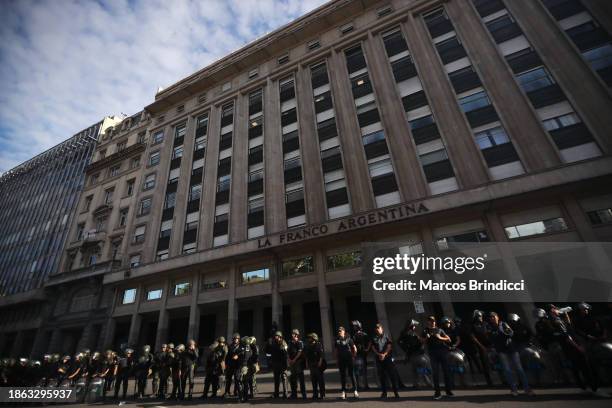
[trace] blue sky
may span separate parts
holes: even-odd
[[[199,1],[177,0],[130,0],[90,1],[49,0],[43,1],[17,0],[3,0],[0,16],[0,173],[6,171],[109,115],[135,113],[151,102],[158,87],[166,87],[263,35],[323,4],[325,0],[207,0]]]

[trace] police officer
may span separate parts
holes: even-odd
[[[288,345],[288,366],[290,373],[290,382],[291,392],[290,399],[297,399],[298,380],[299,381],[300,391],[303,399],[306,399],[306,393],[304,371],[304,345],[300,338],[300,333],[298,329],[293,329],[291,335],[291,340]]]
[[[195,340],[189,340],[187,347],[180,353],[181,367],[181,389],[180,398],[185,399],[185,391],[188,383],[189,386],[187,398],[192,399],[196,366],[199,356],[199,354]]]
[[[151,373],[151,367],[153,359],[151,352],[151,347],[148,345],[144,345],[142,349],[141,353],[135,365],[134,373],[137,384],[137,393],[136,398],[144,398],[146,390],[147,380],[148,377]]]
[[[53,356],[50,354],[46,354],[43,356],[42,367],[42,371],[43,379],[41,383],[42,387],[47,387],[50,385],[53,378],[57,370],[57,364],[53,360]]]
[[[513,331],[512,341],[516,348],[519,350],[530,345],[533,336],[531,331],[528,326],[524,325],[521,320],[519,315],[515,313],[509,313],[508,316],[507,323]]]
[[[429,374],[426,374],[425,369],[428,369],[429,361],[425,356],[425,350],[423,342],[417,331],[419,324],[417,320],[412,319],[407,322],[405,327],[402,331],[398,340],[398,344],[405,354],[406,363],[410,363],[414,381],[414,387],[415,389],[419,387],[419,377],[424,377],[426,383],[430,386],[432,385]]]
[[[506,382],[510,385],[512,396],[518,395],[517,388],[517,384],[513,377],[512,372],[511,365],[513,365],[515,370],[519,376],[526,394],[529,395],[534,395],[528,383],[527,375],[523,369],[517,349],[513,342],[514,333],[511,327],[505,322],[501,320],[496,312],[490,312],[488,316],[490,330],[489,334],[491,342],[497,353],[502,365],[506,378]]]
[[[57,379],[57,386],[61,385],[66,381],[72,366],[71,358],[68,354],[62,357],[60,364],[59,363],[56,377]]]
[[[440,368],[442,369],[444,377],[446,396],[453,396],[452,389],[452,378],[450,374],[450,369],[448,364],[447,357],[451,340],[444,330],[437,326],[436,320],[434,316],[427,317],[427,326],[424,330],[423,335],[427,345],[427,349],[430,359],[432,367],[434,388],[435,392],[434,399],[438,400],[442,398],[439,379],[440,375]]]
[[[219,377],[223,374],[225,367],[225,360],[227,353],[227,346],[225,343],[225,338],[221,335],[209,348],[209,353],[206,360],[204,389],[202,397],[203,399],[207,398],[211,385],[212,387],[212,398],[216,397],[219,387]]]
[[[256,375],[259,371],[259,349],[254,336],[250,336],[250,346],[251,354],[248,360],[248,372],[247,376],[249,381],[248,388],[249,398],[254,398],[257,392],[257,386]]]
[[[161,362],[165,353],[167,346],[166,344],[162,344],[160,350],[154,353],[151,366],[152,376],[152,394],[158,397],[160,396],[161,378]]]
[[[73,385],[86,373],[87,368],[87,364],[85,360],[85,357],[83,353],[78,353],[75,357],[75,362],[72,367],[67,377]]]
[[[476,347],[477,356],[476,357],[475,362],[479,362],[480,367],[487,383],[487,385],[491,386],[492,382],[490,374],[490,367],[488,355],[488,350],[490,346],[487,333],[487,325],[484,319],[484,312],[475,309],[472,315],[472,320],[470,334],[469,336],[471,341]]]
[[[326,363],[324,357],[324,351],[323,346],[316,333],[311,333],[307,335],[307,341],[304,347],[304,352],[308,369],[309,367],[313,391],[312,399],[321,399],[325,398],[325,388],[324,371],[326,367]]]
[[[354,374],[354,366],[353,362],[357,351],[354,343],[351,337],[346,332],[345,327],[341,326],[338,329],[337,336],[334,343],[334,354],[339,368],[341,383],[341,399],[346,399],[346,381],[347,371],[351,381],[355,398],[359,398],[358,390]]]
[[[239,367],[238,363],[239,363],[240,354],[242,353],[240,341],[240,334],[235,332],[232,336],[232,342],[229,346],[226,358],[225,379],[225,390],[224,397],[227,398],[230,396],[230,388],[236,376],[236,373]],[[234,394],[237,394],[236,385],[234,383]]]
[[[598,392],[599,381],[586,357],[586,352],[583,346],[579,344],[571,328],[566,319],[562,319],[563,310],[552,304],[548,304],[547,308],[553,329],[553,336],[560,344],[564,354],[572,362],[572,372],[579,387],[586,390],[586,386],[582,379],[582,375],[593,392],[603,397],[609,397],[604,393]]]
[[[134,357],[134,350],[130,348],[126,348],[123,356],[119,358],[115,367],[114,373],[115,379],[114,394],[114,398],[118,399],[120,388],[122,389],[122,397],[124,401],[127,395],[128,381],[133,372],[135,362]]]
[[[351,322],[353,333],[353,341],[355,344],[357,351],[355,358],[355,366],[356,384],[359,386],[360,377],[363,379],[363,385],[362,389],[367,390],[369,389],[367,375],[367,358],[371,348],[371,338],[362,328],[361,321],[355,320]]]
[[[399,398],[398,387],[398,380],[396,374],[397,373],[392,355],[392,341],[385,333],[382,324],[377,323],[375,327],[375,334],[372,343],[372,350],[376,357],[376,364],[382,391],[381,398],[387,398],[387,377],[390,381],[395,398]]]
[[[182,343],[175,347],[170,349],[173,350],[172,355],[170,361],[171,370],[172,390],[169,399],[178,399],[182,393],[181,382],[182,360],[181,356],[185,351],[185,347]]]
[[[251,380],[250,376],[249,364],[253,355],[251,347],[251,337],[246,336],[241,339],[239,350],[241,350],[237,354],[235,376],[234,380],[236,389],[240,402],[247,402],[249,398]]]
[[[276,331],[272,339],[267,348],[267,352],[270,356],[270,365],[273,371],[274,387],[273,398],[279,398],[279,389],[282,381],[283,394],[283,398],[287,398],[287,384],[286,371],[288,367],[287,361],[288,357],[288,346],[282,336],[282,332]]]
[[[103,356],[100,352],[95,352],[92,357],[92,379],[98,378],[102,380],[101,389],[102,387],[102,398],[105,399],[106,397],[107,389],[106,384],[110,375],[109,374],[111,371],[111,358],[112,354],[107,352],[107,356]]]
[[[588,304],[583,302],[577,305],[578,314],[574,317],[574,326],[576,333],[587,345],[591,345],[595,343],[605,341],[607,334],[605,328],[600,321],[600,320],[594,317],[591,312],[592,307]]]

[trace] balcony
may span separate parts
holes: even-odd
[[[108,274],[121,269],[121,255],[119,253],[115,257],[119,259],[110,260],[75,269],[64,271],[50,275],[46,286],[56,285],[67,281],[71,281],[79,279],[88,278],[94,276]]]
[[[93,246],[97,245],[101,242],[105,241],[106,237],[106,231],[91,231],[84,234],[82,240],[81,247],[84,248]]]
[[[138,142],[134,144],[97,161],[91,163],[86,167],[85,171],[88,173],[98,171],[109,166],[114,163],[119,162],[130,156],[135,153],[144,151],[146,147],[145,142]]]

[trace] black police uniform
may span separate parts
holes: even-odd
[[[184,398],[187,384],[189,385],[188,394],[188,398],[192,398],[194,383],[195,371],[197,362],[199,355],[197,348],[193,350],[187,348],[183,352],[179,353],[179,355],[181,366],[181,388],[180,399]]]
[[[354,390],[357,390],[353,366],[353,357],[352,350],[355,345],[351,337],[347,335],[343,337],[336,337],[334,344],[337,356],[337,361],[340,374],[341,384],[341,391],[346,393],[346,377],[348,372]]]
[[[319,364],[324,357],[324,350],[321,342],[308,340],[304,347],[304,352],[310,373],[313,390],[313,399],[325,397],[324,367],[320,367]]]
[[[122,398],[125,399],[127,395],[128,381],[133,372],[134,364],[134,360],[133,355],[120,357],[116,365],[117,369],[115,380],[114,399],[118,398],[120,387],[122,390]]]
[[[374,350],[378,353],[382,353],[389,349],[389,352],[383,360],[376,356],[376,365],[383,396],[386,396],[387,390],[387,378],[389,378],[394,393],[397,398],[398,394],[398,380],[396,374],[396,369],[393,361],[392,352],[392,342],[385,332],[384,334],[374,336],[372,343]]]
[[[304,343],[300,340],[292,340],[288,345],[288,356],[291,360],[295,360],[291,366],[289,368],[291,374],[290,378],[291,398],[297,398],[298,381],[300,386],[300,391],[303,398],[306,398],[306,393],[304,371]],[[299,353],[300,357],[296,360]]]

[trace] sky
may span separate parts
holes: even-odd
[[[0,173],[8,170],[101,120],[104,116],[136,113],[153,101],[158,87],[166,87],[323,4],[325,0],[117,0],[104,1],[83,0],[3,0],[0,16]]]

